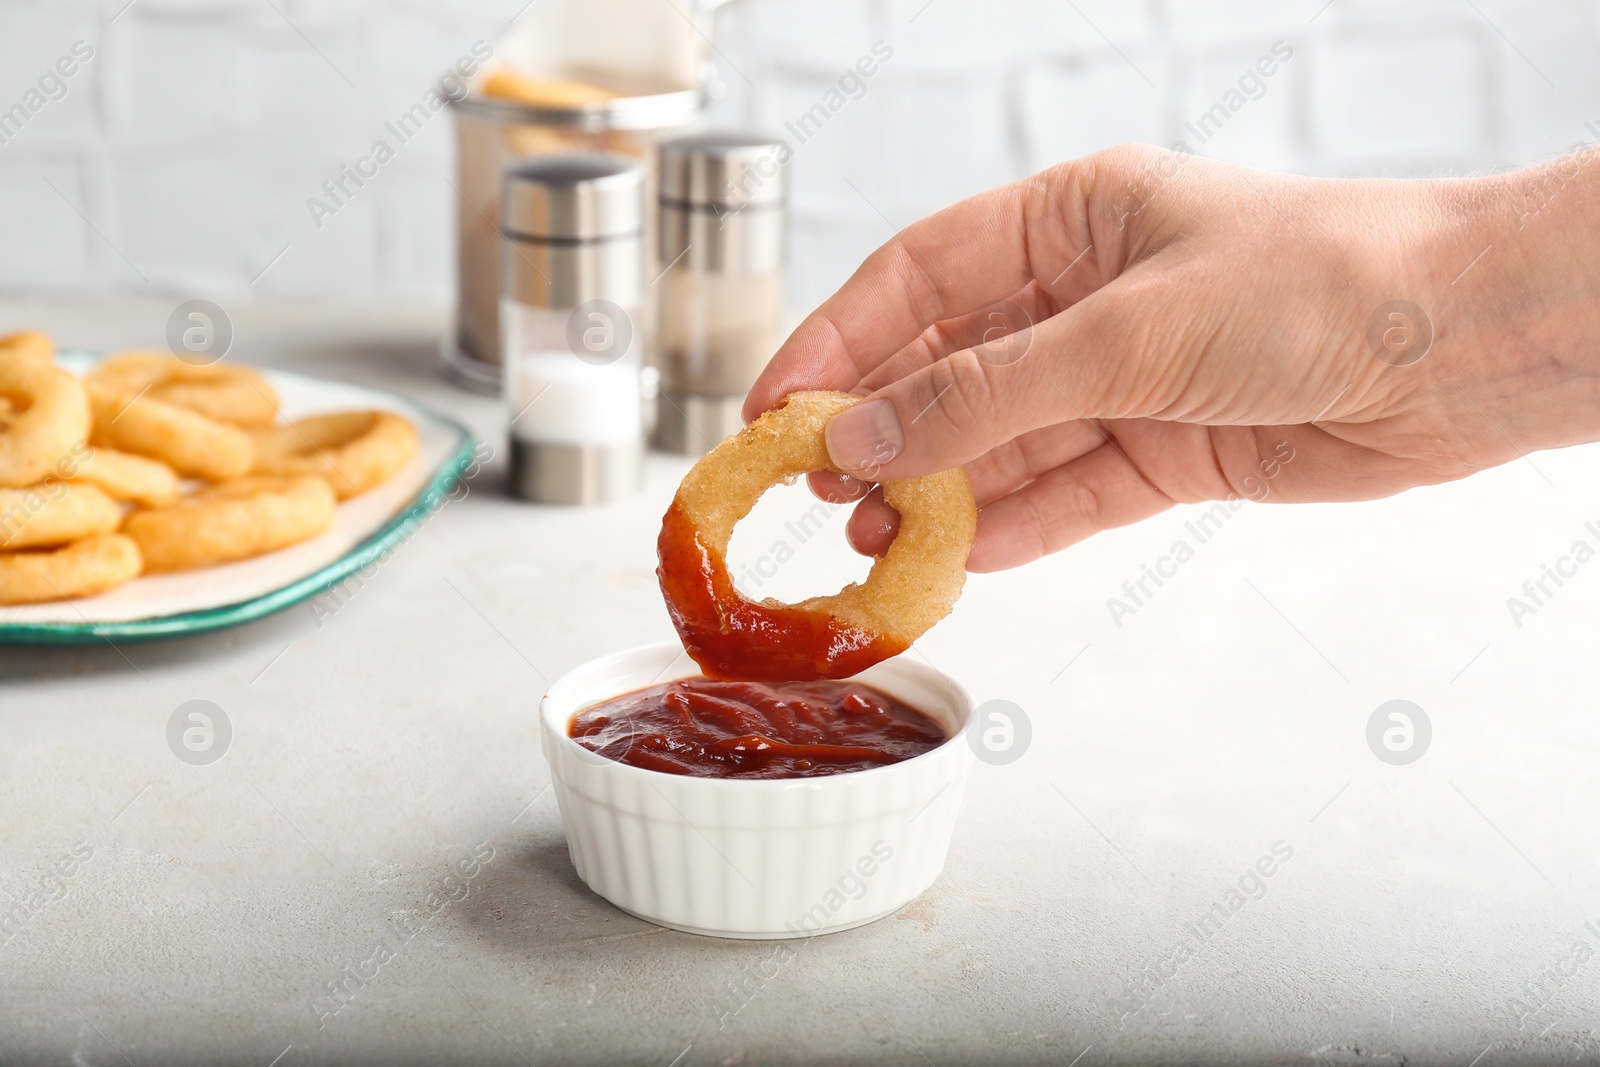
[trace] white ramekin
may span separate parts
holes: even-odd
[[[894,912],[926,889],[942,870],[973,755],[965,736],[972,709],[970,694],[948,676],[905,655],[879,664],[856,677],[941,720],[951,738],[933,750],[897,764],[813,779],[735,780],[665,774],[601,758],[566,736],[572,715],[601,700],[698,672],[675,642],[633,648],[589,662],[556,680],[541,703],[541,734],[574,866],[586,885],[621,909],[654,923],[698,934],[751,939],[803,937],[856,927]]]

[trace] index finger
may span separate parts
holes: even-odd
[[[1089,169],[1077,162],[1064,164],[1035,177],[974,196],[912,224],[874,252],[835,294],[809,315],[779,349],[747,396],[743,411],[749,421],[790,393],[802,389],[853,390],[867,373],[917,339],[930,326],[1010,297],[1036,277],[1048,282],[1090,247],[1084,186]]]

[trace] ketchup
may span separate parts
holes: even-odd
[[[887,694],[861,683],[824,680],[777,683],[722,681],[696,677],[646,688],[585,708],[570,721],[569,736],[596,754],[636,767],[689,776],[758,779],[824,776],[893,764],[930,750],[947,741],[945,730],[934,719]]]
[[[722,554],[705,545],[675,499],[665,516],[658,544],[660,565],[657,572],[672,620],[689,655],[711,678],[777,681],[848,677],[903,651],[908,646],[844,622],[826,613],[752,602],[737,594]]]

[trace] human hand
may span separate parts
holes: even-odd
[[[1277,175],[1140,145],[1105,151],[967,200],[908,227],[878,251],[782,345],[745,401],[749,420],[800,388],[854,391],[870,399],[835,418],[826,431],[830,457],[858,478],[813,474],[813,490],[840,503],[867,495],[867,483],[964,466],[981,510],[969,570],[1003,570],[1178,504],[1238,497],[1288,502],[1365,500],[1461,477],[1539,449],[1600,439],[1600,234],[1594,224],[1600,185],[1588,151],[1523,174],[1452,180],[1330,180]],[[874,490],[857,507],[848,527],[852,545],[868,555],[884,551],[899,519]]]

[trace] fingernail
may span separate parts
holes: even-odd
[[[894,404],[884,398],[859,404],[834,417],[825,429],[825,441],[830,458],[838,467],[853,473],[862,473],[872,478],[881,467],[896,458],[904,450],[904,436]]]

